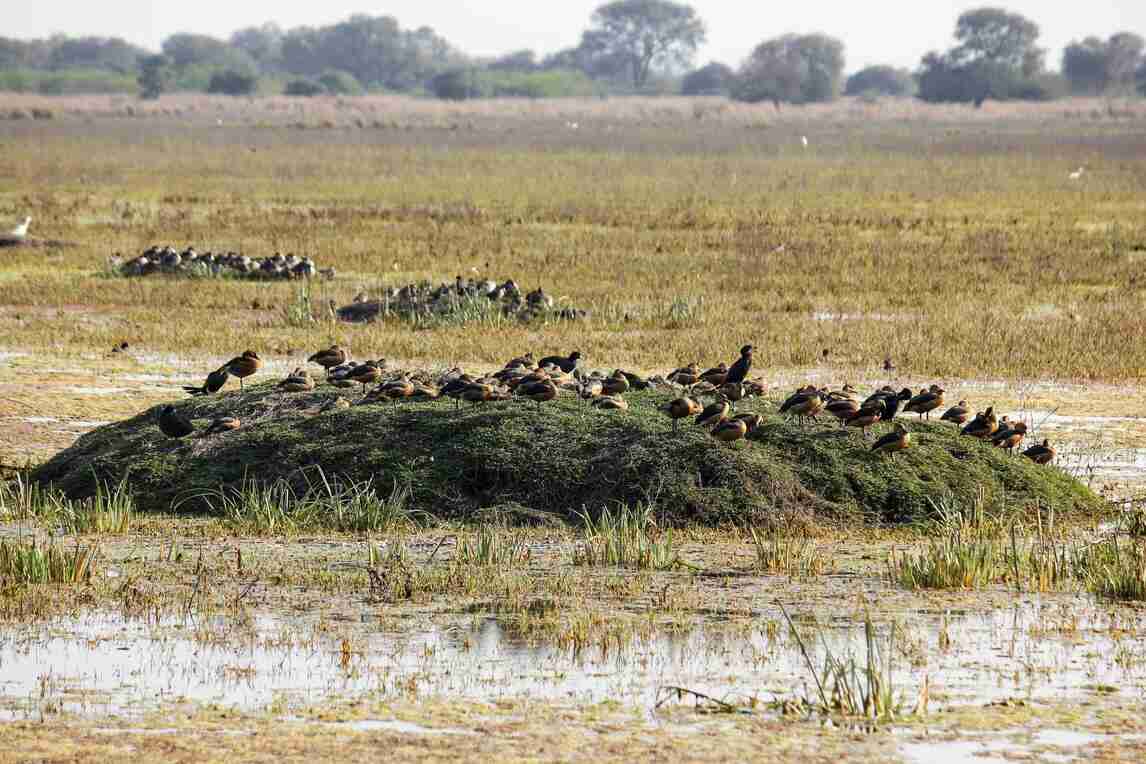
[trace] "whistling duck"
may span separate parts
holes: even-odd
[[[700,374],[700,379],[718,387],[722,385],[726,382],[729,371],[728,365],[722,362],[715,367],[711,368]]]
[[[1049,445],[1049,441],[1044,439],[1041,444],[1030,447],[1023,452],[1023,456],[1027,457],[1037,464],[1041,465],[1045,465],[1052,461],[1055,457],[1056,453],[1055,449]]]
[[[751,433],[763,425],[764,419],[762,415],[754,413],[742,413],[733,417],[734,420],[742,421],[746,424],[748,433]]]
[[[912,446],[912,438],[906,427],[901,423],[896,423],[894,430],[882,437],[874,443],[871,449],[872,453],[884,453],[891,454],[908,449]]]
[[[729,370],[725,380],[726,383],[742,383],[746,379],[752,364],[753,345],[744,345],[740,351],[740,357],[732,366]]]
[[[677,429],[678,421],[699,414],[702,409],[701,405],[694,399],[690,397],[683,397],[674,400],[659,408],[672,419],[674,433]]]
[[[475,404],[490,401],[494,396],[494,389],[492,385],[474,382],[465,386],[457,397],[460,399]]]
[[[685,367],[679,368],[670,373],[667,377],[669,382],[686,387],[690,387],[700,381],[700,374],[699,365],[694,362]]]
[[[592,405],[598,409],[607,410],[628,410],[628,403],[619,395],[606,395],[592,400]]]
[[[744,438],[748,432],[748,424],[744,420],[734,419],[721,421],[712,429],[711,434],[716,439],[729,444],[730,446],[736,441]]]
[[[419,381],[413,382],[413,392],[409,397],[413,400],[425,401],[428,400],[435,400],[439,398],[441,394],[440,389],[435,385]]]
[[[876,399],[857,410],[844,421],[844,426],[861,428],[864,437],[867,438],[868,434],[868,429],[881,420],[886,404],[884,399]]]
[[[397,400],[412,397],[417,389],[415,385],[407,376],[402,376],[396,379],[386,382],[381,386],[384,396],[392,400]]]
[[[856,401],[850,398],[832,398],[829,395],[829,399],[824,407],[827,412],[838,419],[842,427],[845,426],[848,420],[853,416],[860,411],[860,404]],[[878,411],[882,414],[882,406]]]
[[[368,385],[377,383],[381,378],[382,374],[382,370],[376,362],[372,361],[368,361],[364,363],[354,367],[347,372],[345,378],[353,382],[361,384],[364,395]]]
[[[574,351],[568,357],[556,356],[545,357],[538,363],[538,367],[543,368],[550,365],[559,368],[562,372],[570,373],[576,368],[581,357],[580,351]]]
[[[733,404],[742,400],[746,397],[746,391],[744,383],[727,382],[718,388],[718,393]]]
[[[944,390],[936,385],[932,385],[928,391],[912,397],[904,407],[905,413],[917,413],[921,420],[925,415],[929,420],[930,412],[942,406],[944,401]]]
[[[214,394],[220,390],[225,384],[229,375],[228,366],[224,365],[208,375],[204,384],[200,387],[188,386],[184,386],[183,390],[192,396],[202,396]]]
[[[158,423],[161,431],[170,438],[182,438],[194,432],[194,427],[191,421],[175,410],[173,405],[165,405],[158,414]]]
[[[696,418],[696,424],[703,427],[717,425],[726,420],[729,412],[729,402],[719,397],[715,402],[706,407]]]
[[[228,416],[215,419],[212,421],[206,431],[207,435],[219,434],[239,429],[241,425],[241,421],[237,418]]]
[[[353,361],[326,370],[326,382],[334,387],[343,388],[347,388],[351,387],[355,384],[354,380],[350,379],[349,375],[359,364]]]
[[[603,380],[603,394],[613,396],[620,395],[628,391],[630,387],[628,379],[620,369],[617,369],[612,376]]]
[[[550,401],[557,397],[558,390],[555,384],[550,380],[546,380],[522,385],[519,385],[515,390],[515,394],[530,399],[536,403],[539,410],[543,402]]]
[[[308,392],[314,389],[315,383],[309,372],[302,368],[297,368],[286,378],[279,383],[277,387],[280,390],[286,392]]]
[[[970,416],[970,411],[966,400],[961,400],[957,405],[950,408],[942,415],[941,421],[949,421],[961,426],[966,423]]]
[[[308,363],[316,363],[328,371],[333,368],[345,364],[347,360],[347,354],[339,345],[334,345],[327,349],[319,351],[312,355],[308,359]]]
[[[782,405],[779,413],[799,416],[803,422],[804,417],[815,418],[824,407],[823,394],[812,386],[798,392],[789,397]]]
[[[989,407],[985,413],[978,414],[974,420],[965,426],[962,430],[962,434],[981,439],[985,439],[989,438],[997,431],[999,426],[993,407]]]
[[[1003,448],[1012,454],[1014,448],[1020,444],[1026,433],[1028,428],[1025,422],[1019,421],[1004,431],[1001,431],[992,436],[992,443],[997,447]]]
[[[245,389],[243,381],[247,377],[254,375],[261,368],[261,359],[255,351],[247,350],[242,355],[232,359],[226,365],[229,374],[240,379],[241,391]]]

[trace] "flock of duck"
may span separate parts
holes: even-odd
[[[567,320],[577,320],[588,316],[587,311],[573,307],[556,307],[553,297],[540,288],[525,293],[513,279],[498,281],[487,279],[464,279],[459,274],[452,283],[444,282],[436,284],[426,281],[388,288],[379,299],[370,299],[366,294],[359,294],[352,303],[336,309],[335,313],[341,321],[356,323],[366,323],[395,314],[404,317],[446,315],[460,311],[475,303],[480,306],[491,305],[496,307],[503,316],[525,321],[548,317]]]
[[[517,399],[534,403],[538,407],[563,395],[575,395],[599,411],[628,410],[624,394],[631,390],[662,389],[683,393],[658,409],[672,420],[674,433],[682,420],[692,419],[716,440],[731,445],[755,431],[765,421],[759,413],[735,413],[737,402],[764,394],[768,388],[762,378],[749,378],[754,347],[745,345],[732,365],[722,364],[702,372],[696,363],[647,379],[619,368],[611,374],[582,371],[580,352],[534,359],[531,353],[511,359],[502,369],[487,375],[471,375],[456,367],[434,377],[426,373],[386,374],[386,359],[354,362],[338,344],[312,354],[306,362],[323,368],[325,383],[337,388],[361,387],[363,404],[403,400],[453,399],[455,406]],[[827,413],[843,428],[858,428],[867,440],[870,430],[881,423],[891,424],[891,430],[873,442],[871,452],[893,454],[913,447],[912,434],[902,422],[894,421],[900,412],[928,419],[945,405],[945,390],[936,384],[918,392],[884,386],[864,398],[848,383],[838,390],[806,385],[788,396],[779,407],[779,414],[797,418],[803,426]],[[966,401],[959,401],[939,417],[959,427],[965,436],[982,440],[1013,453],[1027,435],[1027,424],[997,417],[992,406],[973,415]],[[245,380],[258,372],[263,364],[256,351],[247,350],[210,373],[202,385],[183,388],[191,396],[215,395],[233,375],[245,390]],[[178,439],[195,433],[195,425],[169,404],[161,409],[157,419],[162,433]],[[306,367],[297,368],[276,385],[282,393],[313,392],[318,383]],[[1046,440],[1021,452],[1039,465],[1054,460],[1055,451]],[[239,419],[227,417],[213,420],[204,432],[214,434],[241,428]],[[340,397],[328,406],[334,408],[350,406],[350,402]],[[713,400],[707,406],[700,403],[705,397]]]
[[[169,245],[162,246],[154,245],[140,255],[126,260],[118,253],[109,259],[109,268],[125,277],[141,277],[155,274],[228,276],[236,278],[270,280],[308,279],[320,276],[330,279],[336,275],[333,268],[320,270],[309,256],[284,255],[280,253],[264,258],[254,258],[232,251],[224,253],[205,252],[200,254],[193,246],[180,251]]]

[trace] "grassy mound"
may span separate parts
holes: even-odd
[[[783,511],[811,510],[821,517],[858,522],[904,522],[928,516],[940,497],[969,503],[982,491],[1013,506],[1040,503],[1061,513],[1095,511],[1102,503],[1093,493],[1059,469],[1038,466],[958,434],[953,426],[910,423],[917,447],[893,457],[872,455],[858,432],[820,424],[805,429],[776,415],[775,401],[756,400],[743,403],[739,410],[765,413],[765,424],[745,441],[729,448],[688,422],[673,434],[670,421],[655,409],[669,396],[651,392],[630,395],[628,412],[602,412],[569,398],[541,407],[518,401],[455,408],[452,401],[384,403],[321,411],[338,393],[328,387],[309,394],[279,394],[272,385],[259,385],[246,392],[180,402],[176,408],[194,420],[201,432],[183,441],[165,438],[158,429],[155,410],[93,431],[37,469],[33,478],[56,485],[74,499],[92,494],[98,482],[117,482],[126,475],[143,509],[167,510],[178,500],[185,509],[205,509],[197,494],[241,485],[244,480],[286,480],[301,488],[319,467],[327,477],[407,487],[412,507],[439,517],[466,518],[491,507],[510,506],[571,517],[583,509],[593,511],[612,503],[652,502],[672,520],[712,523],[759,521]],[[241,418],[243,428],[227,434],[204,436],[207,420],[226,415]]]

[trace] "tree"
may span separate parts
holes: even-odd
[[[308,79],[295,79],[288,82],[284,88],[284,95],[290,96],[307,97],[317,96],[322,94],[326,91],[322,85]]]
[[[532,50],[524,49],[497,58],[488,64],[487,68],[492,71],[528,72],[535,71],[538,67],[535,54]]]
[[[1062,63],[1063,74],[1068,80],[1073,93],[1100,94],[1109,86],[1106,62],[1106,44],[1098,37],[1089,37],[1080,42],[1072,42],[1064,49]]]
[[[712,62],[707,65],[691,72],[683,78],[681,90],[682,94],[687,96],[708,95],[729,95],[735,76],[734,71],[726,65],[718,62]]]
[[[955,37],[960,44],[943,54],[931,52],[924,57],[917,75],[920,98],[927,101],[973,102],[977,107],[988,99],[1033,99],[1044,100],[1055,96],[1060,85],[1049,81],[1043,74],[1045,66],[1045,51],[1036,45],[1039,35],[1039,26],[1023,16],[998,8],[987,7],[966,12],[959,17],[956,24]]]
[[[1093,37],[1089,37],[1080,42],[1072,42],[1064,49],[1062,65],[1063,73],[1069,81],[1072,91],[1076,93],[1098,94],[1112,90],[1125,91],[1133,89],[1137,70],[1144,63],[1143,54],[1146,44],[1142,37],[1134,33],[1122,32],[1112,36],[1106,41]]]
[[[233,33],[229,41],[230,45],[243,51],[260,65],[261,71],[268,72],[277,70],[281,65],[284,34],[281,28],[272,21],[261,26],[244,28]]]
[[[212,75],[206,91],[211,94],[220,94],[233,96],[250,95],[256,91],[258,80],[255,76],[232,70],[226,70]]]
[[[156,100],[166,88],[169,78],[169,59],[163,55],[150,55],[138,58],[139,74],[137,79],[140,89],[140,98],[147,100]]]
[[[909,71],[888,66],[870,66],[854,74],[847,80],[844,90],[844,95],[855,96],[866,94],[874,94],[892,96],[904,96],[911,95],[915,89],[914,79]]]
[[[770,101],[778,108],[783,101],[797,104],[832,100],[839,95],[844,65],[844,47],[842,42],[822,34],[788,35],[761,43],[753,52],[737,74],[732,97],[749,102]]]
[[[85,37],[79,38],[61,39],[51,50],[48,67],[55,70],[83,68],[108,70],[120,73],[129,73],[135,71],[138,58],[148,52],[117,38]]]
[[[1144,61],[1137,71],[1136,76],[1136,86],[1138,91],[1141,95],[1146,96],[1146,61]]]
[[[1029,77],[1042,71],[1045,51],[1035,46],[1039,36],[1039,25],[1021,15],[1000,8],[986,7],[963,13],[957,20],[955,38],[961,43],[949,53],[953,63],[964,66],[980,61],[1021,71]]]
[[[696,50],[706,39],[705,25],[693,8],[667,0],[616,0],[597,8],[592,17],[590,28],[584,32],[578,50],[588,66],[587,73],[627,73],[634,88],[639,90],[646,85],[654,67],[688,66]]]

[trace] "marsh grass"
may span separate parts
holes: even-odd
[[[831,650],[822,636],[824,655],[823,667],[818,672],[812,662],[808,647],[785,608],[781,607],[790,630],[800,649],[817,690],[816,698],[800,698],[794,705],[785,701],[779,705],[786,711],[801,711],[812,710],[822,714],[841,714],[848,717],[861,717],[874,722],[889,722],[903,714],[904,704],[896,692],[893,680],[891,657],[894,653],[896,626],[893,624],[888,634],[886,648],[880,649],[875,626],[868,612],[864,615],[864,654],[859,658],[853,655],[840,658]],[[924,713],[926,704],[925,688],[913,713]]]
[[[758,530],[753,527],[750,532],[755,552],[755,567],[768,575],[785,575],[795,579],[821,575],[827,570],[829,559],[819,553],[816,542],[806,536],[797,536],[782,533],[775,529]]]
[[[1086,568],[1086,585],[1088,590],[1097,596],[1115,600],[1130,601],[1146,601],[1146,543],[1136,539],[1120,544],[1116,535],[1108,541],[1094,547],[1090,550]]]
[[[293,535],[303,531],[325,530],[361,534],[382,532],[407,527],[418,514],[409,509],[410,488],[396,482],[388,494],[379,493],[371,479],[360,481],[346,481],[331,479],[320,469],[316,469],[315,476],[308,476],[305,489],[297,490],[285,479],[262,481],[247,477],[234,489],[221,488],[192,494],[181,501],[202,501],[213,514],[219,515],[242,532],[260,535]]]
[[[309,280],[305,280],[294,287],[293,297],[282,310],[283,322],[287,327],[298,328],[305,328],[310,327],[317,323],[318,319],[312,299],[312,287]]]
[[[593,567],[602,566],[630,567],[640,569],[664,570],[682,564],[674,548],[672,528],[661,530],[655,523],[655,509],[651,504],[640,503],[634,506],[618,505],[615,509],[603,508],[595,518],[586,510],[581,512],[582,540],[574,546],[573,564]]]
[[[522,535],[487,527],[481,529],[475,534],[463,534],[458,537],[455,559],[462,564],[473,565],[509,567],[528,563],[531,557],[527,539]]]
[[[98,547],[82,547],[78,544],[69,552],[53,541],[44,546],[35,540],[27,541],[0,539],[0,584],[28,585],[41,584],[73,584],[90,582],[95,559],[98,555]]]
[[[0,517],[7,516],[20,521],[29,522],[33,521],[52,529],[58,528],[68,533],[121,535],[130,532],[135,520],[136,504],[126,476],[114,485],[96,480],[94,495],[80,500],[70,500],[60,492],[31,480],[26,475],[17,475],[16,479],[0,485]]]

